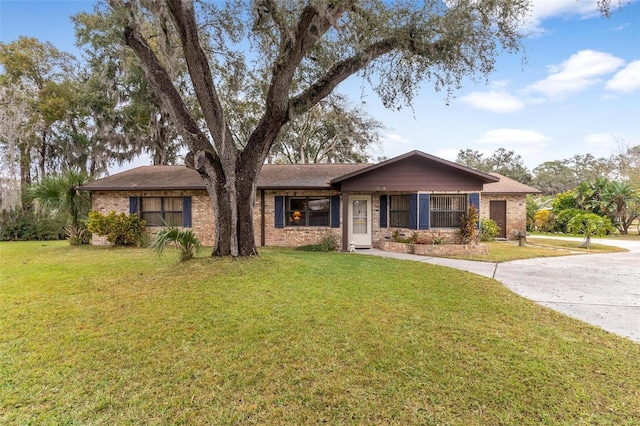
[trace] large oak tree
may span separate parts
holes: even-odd
[[[356,73],[374,88],[388,108],[410,103],[424,80],[432,81],[436,89],[452,90],[458,88],[464,78],[488,74],[494,69],[496,56],[504,51],[515,52],[520,48],[520,25],[530,6],[529,0],[400,0],[391,2],[379,0],[293,1],[261,0],[220,3],[171,0],[163,2],[110,0],[109,4],[116,10],[129,12],[124,32],[126,41],[141,62],[147,78],[169,112],[189,150],[185,163],[200,173],[211,197],[216,221],[214,256],[248,256],[256,253],[253,225],[253,207],[257,177],[272,145],[283,127],[294,117],[306,112],[332,92],[342,82]],[[225,100],[218,94],[224,69],[234,70],[239,82],[242,76],[251,75],[262,79],[261,113],[254,128],[244,140],[237,140],[225,115]],[[170,40],[170,31],[177,32],[181,52],[189,70],[191,86],[197,98],[197,106],[189,105],[180,95],[162,58],[161,39]],[[238,90],[239,99],[248,95]]]

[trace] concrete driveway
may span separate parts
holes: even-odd
[[[423,262],[456,268],[496,279],[514,292],[535,302],[640,343],[640,241],[593,239],[594,242],[623,247],[631,251],[623,253],[577,255],[523,260],[501,263],[478,262],[420,256],[387,252],[373,249],[358,251],[361,253]]]
[[[593,239],[594,242],[627,248],[629,252],[622,253],[579,255],[521,260],[498,264],[494,277],[514,292],[543,305],[640,343],[640,241],[632,241]],[[535,242],[535,237],[528,237]]]

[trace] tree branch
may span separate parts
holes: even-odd
[[[237,157],[238,152],[231,132],[224,117],[223,109],[213,82],[211,70],[205,53],[200,43],[194,9],[192,0],[167,0],[167,5],[171,14],[182,44],[184,54],[191,79],[208,128],[213,138],[214,145],[219,155],[224,158],[228,156]]]
[[[149,45],[135,25],[128,25],[125,29],[124,35],[127,45],[131,47],[134,52],[139,59],[142,67],[149,82],[156,92],[167,109],[170,110],[175,118],[175,123],[180,129],[189,147],[193,151],[208,151],[213,153],[213,148],[206,136],[201,130],[194,119],[189,112],[180,94],[175,87],[170,77]]]
[[[359,53],[351,57],[337,63],[320,79],[300,94],[291,100],[291,104],[294,114],[303,114],[332,92],[336,86],[353,74],[364,68],[374,60],[392,51],[397,48],[397,44],[392,40],[387,39],[378,42],[369,46]]]

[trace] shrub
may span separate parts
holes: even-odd
[[[339,242],[338,238],[334,233],[330,232],[326,232],[321,235],[319,242],[316,244],[301,246],[297,249],[303,251],[318,252],[327,252],[336,251],[339,246]]]
[[[392,242],[405,243],[412,243],[412,236],[407,237],[402,234],[400,234],[400,231],[396,230],[392,232],[391,236],[391,240]]]
[[[129,214],[121,213],[117,215],[113,210],[106,216],[98,212],[93,211],[89,213],[88,230],[98,235],[107,237],[107,241],[115,245],[141,245],[142,240],[144,239],[146,222],[134,214]]]
[[[481,241],[494,241],[499,233],[500,228],[494,220],[490,219],[482,219],[480,223],[480,237]]]
[[[158,255],[162,255],[166,246],[173,244],[180,254],[180,262],[192,259],[195,253],[201,250],[202,246],[198,239],[191,229],[181,229],[174,226],[168,226],[157,232],[152,240],[150,246],[155,249]]]
[[[548,232],[552,230],[553,226],[553,218],[552,214],[550,210],[539,210],[534,217],[534,222],[536,230],[543,232]]]
[[[581,209],[575,208],[569,208],[571,209],[560,210],[555,216],[553,228],[556,232],[568,233],[569,232],[567,228],[568,223],[574,216],[587,212]]]
[[[80,221],[75,225],[69,225],[64,227],[65,232],[68,237],[69,245],[82,245],[89,244],[90,240],[91,234],[87,228],[87,224],[86,221]]]
[[[53,240],[64,239],[64,221],[60,217],[54,216],[31,208],[27,209],[18,208],[7,211],[3,211],[0,217],[0,240],[4,241]]]
[[[577,209],[576,200],[576,195],[574,191],[567,191],[562,193],[557,194],[552,203],[552,210],[554,214],[558,214],[562,211],[570,209]]]
[[[477,233],[478,217],[478,211],[475,206],[471,205],[468,209],[467,213],[463,213],[461,217],[460,228],[461,244],[469,244],[474,241]]]

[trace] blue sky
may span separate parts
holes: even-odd
[[[453,160],[460,149],[474,149],[489,155],[501,146],[521,155],[530,169],[545,161],[558,160],[585,153],[606,157],[619,152],[620,146],[640,144],[640,2],[623,0],[624,8],[614,10],[610,18],[603,18],[596,11],[596,0],[534,0],[531,18],[526,30],[532,35],[524,40],[525,53],[500,56],[496,72],[490,76],[488,84],[468,82],[447,103],[442,92],[435,92],[429,82],[425,83],[412,109],[406,108],[400,111],[387,111],[373,93],[360,91],[361,82],[354,77],[338,88],[340,92],[350,94],[354,103],[364,101],[369,114],[384,123],[387,128],[379,155],[390,157],[415,149]],[[51,42],[61,50],[77,53],[74,44],[74,31],[69,16],[80,11],[93,9],[93,2],[86,0],[35,1],[27,0],[0,0],[0,41],[10,42],[24,35]],[[140,159],[136,164],[146,163],[148,159]]]

